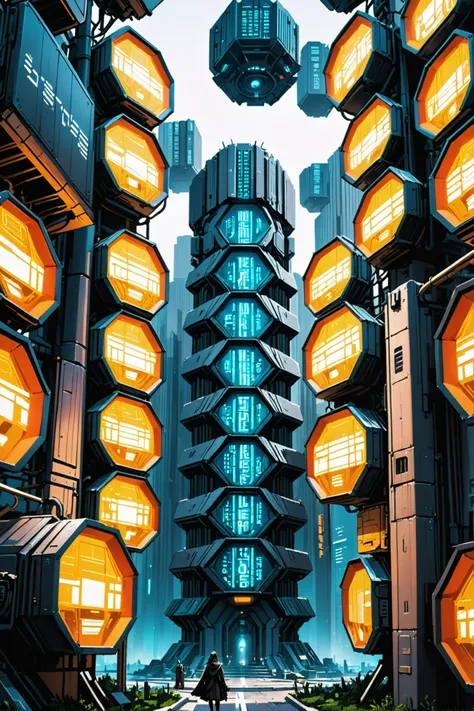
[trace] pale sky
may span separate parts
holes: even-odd
[[[340,145],[348,124],[333,110],[327,119],[315,119],[306,116],[297,106],[296,84],[272,107],[249,107],[232,103],[213,81],[209,68],[209,30],[229,3],[225,0],[164,0],[155,11],[152,17],[133,23],[134,28],[161,50],[175,81],[175,111],[170,120],[194,119],[203,139],[203,162],[214,155],[224,143],[235,142],[262,143],[279,160],[291,179],[297,192],[297,216],[295,233],[296,255],[293,261],[293,271],[303,273],[314,248],[314,217],[299,205],[298,182],[300,172],[313,162],[324,162]],[[317,0],[284,0],[283,4],[300,26],[300,50],[307,41],[320,41],[329,44],[349,18],[347,15],[330,12]],[[151,223],[151,238],[156,242],[171,272],[173,268],[173,246],[178,235],[191,233],[188,223],[188,193],[176,194],[171,191],[166,210]]]

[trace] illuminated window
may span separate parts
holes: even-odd
[[[126,94],[151,113],[158,117],[170,107],[170,88],[171,82],[160,61],[159,54],[146,43],[137,37],[135,33],[129,31],[121,34],[112,40],[112,66]]]
[[[166,297],[166,274],[164,266],[152,244],[147,244],[143,239],[135,237],[127,232],[122,232],[111,244],[108,249],[107,273],[108,279],[120,302],[139,308],[147,312],[154,313],[160,305],[164,304]]]
[[[147,393],[161,382],[162,349],[154,333],[149,324],[136,318],[120,313],[104,330],[104,356],[117,382],[137,389]]]
[[[352,275],[352,252],[339,241],[335,241],[323,250],[315,254],[304,277],[305,303],[316,313],[341,297]]]
[[[216,466],[229,482],[237,486],[253,486],[268,470],[270,466],[270,460],[258,444],[251,442],[240,442],[227,444],[218,456],[215,461]]]
[[[119,118],[111,123],[106,129],[105,136],[105,155],[106,161],[121,190],[132,194],[140,199],[144,204],[151,204],[163,193],[164,185],[165,164],[152,134],[144,129],[124,118]]]
[[[219,269],[217,275],[220,279],[230,290],[241,291],[256,291],[264,286],[268,281],[271,274],[270,270],[263,262],[261,258],[258,254],[251,252],[235,252],[230,255]]]
[[[348,414],[329,423],[312,451],[313,462],[312,473],[321,488],[334,495],[341,489],[345,490],[354,488],[355,483],[366,460],[366,441],[365,430],[352,414]]]
[[[380,180],[365,194],[354,223],[356,244],[366,256],[371,256],[392,240],[396,234],[405,213],[404,188],[403,180],[389,172]]]
[[[216,317],[218,323],[222,326],[229,337],[250,338],[259,338],[267,328],[271,321],[270,316],[260,307],[258,302],[254,299],[234,299],[228,300]]]
[[[218,228],[226,240],[232,244],[259,244],[267,233],[270,227],[270,223],[265,214],[259,207],[252,205],[234,205],[218,223]]]
[[[260,384],[272,367],[256,346],[231,346],[226,353],[217,363],[217,369],[229,385],[244,386],[252,387]]]
[[[109,533],[86,527],[69,546],[60,559],[60,573],[58,593],[58,609],[64,623],[75,642],[82,647],[89,648],[113,647],[118,644],[122,636],[132,619],[133,571],[118,540]]]
[[[134,400],[125,396],[118,395],[102,410],[100,421],[100,437],[102,444],[114,463],[119,466],[145,471],[157,461],[161,455],[161,426],[151,408],[147,403]]]
[[[226,529],[227,535],[241,537],[245,536],[250,537],[257,536],[267,523],[271,516],[270,510],[260,495],[248,494],[232,494],[224,499],[220,505],[216,508],[214,515],[221,525]]]
[[[159,503],[149,485],[146,481],[118,474],[100,490],[98,521],[119,530],[126,545],[136,550],[142,550],[158,532]]]
[[[453,10],[457,4],[457,0],[409,0],[403,15],[403,22],[406,44],[415,51],[418,52],[435,33]]]
[[[391,118],[391,108],[384,100],[377,98],[371,105],[352,121],[342,145],[344,160],[344,171],[352,180],[356,181],[382,157],[391,136],[392,127]]]
[[[362,562],[356,561],[350,563],[342,584],[342,604],[344,624],[350,636],[352,643],[356,649],[365,649],[373,630],[372,613],[372,586],[370,578]]]
[[[273,566],[264,554],[254,545],[234,545],[227,546],[226,550],[218,557],[213,567],[225,589],[234,590],[258,591],[262,586],[267,578]]]
[[[370,19],[359,15],[349,25],[340,39],[333,44],[325,71],[327,94],[339,104],[346,96],[363,74],[371,55],[372,49],[372,25]]]
[[[269,414],[269,410],[257,395],[251,394],[238,393],[230,396],[219,409],[218,414],[219,419],[229,434],[255,434]]]
[[[427,66],[423,81],[417,93],[418,120],[419,126],[431,135],[436,135],[449,125],[459,114],[465,97],[471,83],[471,55],[469,38],[455,35],[443,51],[436,56]]]
[[[474,126],[473,124],[459,134],[449,143],[440,163],[435,170],[434,179],[434,192],[436,209],[441,216],[454,228],[458,227],[469,220],[474,216]]]

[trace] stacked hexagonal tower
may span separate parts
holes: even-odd
[[[298,628],[314,614],[308,601],[298,597],[297,582],[311,570],[308,554],[293,550],[294,534],[307,520],[303,505],[292,499],[293,482],[304,470],[304,456],[292,449],[292,431],[302,423],[299,407],[291,403],[291,387],[300,376],[298,364],[289,356],[291,340],[298,331],[298,319],[287,309],[297,288],[288,267],[293,253],[290,235],[294,228],[294,188],[278,162],[256,145],[242,144],[226,146],[205,166],[192,183],[190,195],[190,224],[195,234],[193,250],[195,267],[186,284],[194,296],[195,309],[189,313],[184,327],[193,339],[193,354],[185,361],[183,375],[191,383],[192,399],[183,410],[182,421],[192,434],[193,446],[182,453],[179,470],[190,480],[190,497],[179,504],[175,519],[186,531],[186,548],[175,554],[170,570],[183,581],[183,595],[172,603],[166,614],[183,629],[183,639],[174,652],[194,667],[214,649],[232,665],[263,664],[277,669],[294,668],[293,656],[306,657],[306,668],[320,664],[316,656],[298,641]]]

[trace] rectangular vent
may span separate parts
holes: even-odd
[[[403,346],[399,346],[394,349],[394,369],[395,373],[400,373],[403,369]]]
[[[396,458],[395,462],[396,474],[402,474],[407,472],[408,470],[408,457],[406,456],[402,456],[397,458]]]

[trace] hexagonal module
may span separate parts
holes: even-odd
[[[408,0],[403,8],[400,27],[403,46],[410,51],[425,58],[433,54],[441,45],[458,25],[460,20],[464,20],[472,9],[472,0],[452,0],[446,3],[440,3],[435,0]]]
[[[271,227],[271,223],[266,214],[261,208],[256,205],[251,205],[239,204],[231,206],[222,218],[218,222],[217,227],[224,238],[229,244],[260,244]]]
[[[215,465],[224,477],[232,484],[240,486],[252,486],[258,482],[266,473],[271,468],[271,461],[265,451],[257,441],[229,441],[219,453],[215,459]]]
[[[266,406],[257,393],[251,393],[242,392],[238,393],[231,393],[220,406],[217,412],[217,417],[226,431],[230,434],[256,434],[268,419],[270,415],[270,411]]]
[[[216,315],[216,320],[229,338],[257,338],[261,337],[272,322],[270,315],[263,310],[256,299],[251,297],[234,297],[227,300],[226,304]]]
[[[257,592],[261,591],[273,571],[275,564],[257,542],[245,543],[229,542],[224,545],[221,552],[211,566],[223,590]]]
[[[167,303],[168,270],[155,244],[136,234],[127,230],[122,230],[99,242],[95,246],[94,273],[94,282],[102,298],[112,305],[119,306],[125,305],[127,309],[150,318]]]
[[[274,517],[274,514],[266,502],[261,493],[249,492],[233,492],[225,496],[212,513],[212,517],[227,537],[258,537]]]
[[[240,250],[229,254],[216,273],[216,275],[222,283],[227,288],[232,291],[259,291],[265,286],[271,277],[271,271],[258,252],[247,252]]]
[[[140,20],[146,16],[150,16],[163,0],[97,0],[97,5],[107,14],[123,22],[129,19],[135,19]]]

